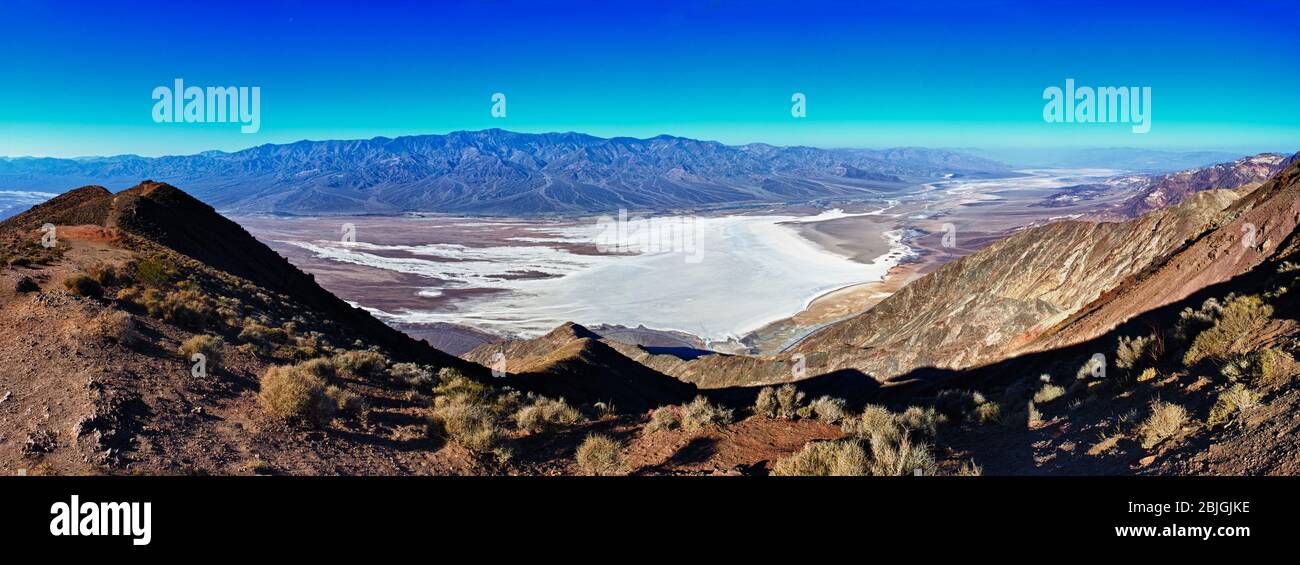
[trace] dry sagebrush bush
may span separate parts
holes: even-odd
[[[666,431],[680,428],[682,424],[679,407],[674,406],[665,406],[654,409],[651,413],[649,422],[644,429],[648,432]]]
[[[1130,371],[1136,371],[1145,365],[1156,361],[1162,352],[1162,347],[1159,336],[1152,334],[1151,335],[1134,337],[1120,336],[1115,359],[1116,367]]]
[[[786,384],[777,389],[775,394],[778,405],[777,417],[788,419],[793,419],[797,417],[800,406],[805,397],[805,393],[798,391],[792,384]]]
[[[434,382],[434,374],[431,368],[427,367],[423,367],[414,363],[398,363],[391,366],[388,371],[390,378],[403,383],[409,386],[419,388],[432,386]]]
[[[1220,361],[1228,360],[1234,353],[1238,353],[1260,335],[1261,331],[1270,320],[1273,313],[1273,307],[1265,302],[1257,295],[1231,297],[1218,313],[1213,325],[1196,335],[1184,356],[1184,365],[1190,367],[1206,359]]]
[[[225,341],[219,336],[199,334],[191,337],[182,343],[178,350],[179,357],[187,361],[192,361],[195,354],[202,354],[209,370],[219,365],[222,358],[222,349]]]
[[[1032,401],[1038,404],[1047,404],[1065,395],[1067,390],[1063,387],[1049,383],[1046,383],[1034,394]]]
[[[322,427],[328,424],[338,408],[338,401],[327,394],[325,381],[303,369],[301,365],[269,367],[261,378],[261,387],[258,397],[258,402],[268,416],[281,421],[312,427]]]
[[[347,372],[357,376],[368,377],[381,377],[388,366],[388,359],[379,352],[367,350],[353,350],[337,354],[333,359],[335,366],[338,370]]]
[[[500,460],[507,460],[511,455],[507,435],[501,424],[503,415],[513,410],[512,402],[507,398],[500,402],[486,385],[457,374],[433,389],[436,395],[430,419],[430,435],[437,439],[452,441],[474,452],[483,454],[492,453]]]
[[[868,464],[866,451],[859,442],[851,440],[843,441],[821,441],[808,443],[798,452],[778,461],[774,466],[772,474],[776,476],[860,476],[868,474]]]
[[[996,402],[988,401],[977,405],[974,414],[974,420],[981,424],[997,424],[1002,422],[1002,414],[1001,405]]]
[[[576,460],[578,468],[586,475],[605,476],[627,475],[627,468],[621,445],[614,439],[604,434],[589,434],[576,451]]]
[[[898,418],[898,422],[907,429],[919,432],[932,437],[937,435],[940,427],[947,422],[947,417],[932,407],[909,406]]]
[[[930,444],[913,441],[910,434],[906,432],[895,441],[872,440],[871,445],[870,472],[874,476],[894,476],[911,475],[917,473],[928,476],[937,474],[938,468]]]
[[[682,407],[681,412],[681,418],[682,426],[688,430],[696,430],[711,425],[724,425],[732,422],[734,415],[731,409],[720,407],[710,403],[704,396],[697,396],[693,401]]]
[[[103,310],[90,320],[86,329],[88,334],[101,340],[125,345],[135,342],[135,323],[130,314],[117,310]]]
[[[820,421],[830,424],[838,424],[844,420],[847,415],[846,403],[845,400],[828,396],[821,396],[812,402],[811,407],[812,411]]]
[[[1187,412],[1182,406],[1158,400],[1150,403],[1148,418],[1139,426],[1138,431],[1141,437],[1141,443],[1144,448],[1150,449],[1164,440],[1176,434],[1188,420]]]
[[[902,426],[898,421],[897,416],[884,407],[877,405],[867,405],[858,417],[845,419],[840,427],[844,432],[870,441],[878,436],[888,440],[892,440],[900,436],[904,431]]]
[[[571,406],[563,399],[552,399],[544,397],[536,396],[529,398],[530,402],[518,410],[515,415],[516,427],[520,430],[530,434],[549,430],[562,426],[575,424],[583,419],[579,411]]]
[[[1256,352],[1253,356],[1253,372],[1255,377],[1267,383],[1283,383],[1300,373],[1300,367],[1292,355],[1284,351],[1273,348],[1267,348]]]
[[[753,407],[753,411],[755,415],[768,418],[775,418],[779,416],[780,406],[776,394],[776,390],[772,387],[763,387],[758,393]]]
[[[1220,393],[1206,421],[1207,426],[1214,428],[1227,424],[1239,413],[1251,409],[1259,404],[1259,395],[1242,384],[1238,383]]]

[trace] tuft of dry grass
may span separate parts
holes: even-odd
[[[1242,352],[1269,322],[1273,313],[1273,308],[1256,295],[1231,297],[1217,314],[1211,327],[1200,332],[1192,341],[1183,358],[1184,365],[1190,367],[1206,359],[1223,362],[1229,360],[1233,354]]]
[[[734,417],[734,413],[731,409],[720,407],[711,403],[704,396],[697,396],[693,401],[682,407],[680,415],[683,428],[693,431],[711,425],[723,425],[731,423]]]
[[[1300,366],[1291,354],[1276,348],[1267,348],[1254,353],[1254,375],[1265,383],[1284,383],[1300,373]]]
[[[258,397],[258,402],[268,416],[277,420],[309,427],[322,427],[328,424],[338,409],[338,401],[327,393],[325,381],[298,365],[268,367],[261,379],[261,387]]]
[[[675,406],[663,406],[651,411],[649,423],[645,426],[644,430],[651,433],[659,431],[666,431],[680,428],[682,425],[681,417],[679,408]]]
[[[389,361],[384,355],[376,351],[364,350],[353,350],[337,354],[333,359],[336,369],[350,373],[357,376],[366,377],[381,377],[387,369]]]
[[[792,384],[786,384],[777,389],[775,393],[777,404],[777,417],[788,419],[793,419],[798,417],[799,408],[805,397],[804,393],[797,390]]]
[[[975,410],[974,419],[981,424],[996,424],[1002,422],[1002,412],[1000,403],[989,401],[978,404]]]
[[[947,422],[947,417],[932,407],[909,406],[898,418],[898,422],[908,429],[920,432],[932,437],[937,435],[940,426]]]
[[[609,436],[602,434],[589,434],[578,448],[576,454],[576,460],[578,468],[584,475],[605,476],[613,476],[624,475],[628,473],[626,462],[621,446],[618,441]]]
[[[828,396],[822,396],[811,402],[811,410],[820,421],[830,424],[839,424],[847,417],[846,401],[842,399]]]
[[[840,427],[844,432],[869,441],[874,441],[878,438],[890,441],[895,440],[903,435],[904,429],[896,415],[883,406],[875,405],[866,405],[859,417],[846,419]]]
[[[1149,449],[1179,432],[1188,419],[1187,412],[1182,406],[1154,399],[1150,404],[1148,417],[1138,428],[1142,446]]]
[[[776,389],[772,387],[763,387],[758,394],[753,409],[754,414],[760,416],[768,418],[776,418],[780,413],[780,405],[777,399]]]
[[[808,443],[799,451],[776,462],[772,471],[774,476],[862,476],[868,474],[867,452],[858,441],[852,440],[843,441],[817,441]]]
[[[518,410],[515,415],[516,427],[526,433],[536,433],[555,429],[561,426],[574,424],[584,420],[579,411],[571,406],[563,399],[552,399],[544,397],[536,396],[530,398],[530,402]]]
[[[508,460],[512,453],[508,443],[508,437],[500,421],[515,409],[508,398],[494,396],[493,391],[486,385],[457,374],[447,373],[449,379],[434,388],[435,397],[430,420],[430,435],[438,439],[449,440],[479,454],[493,453],[500,461]]]
[[[1238,413],[1246,411],[1259,405],[1259,395],[1241,383],[1237,383],[1220,393],[1206,421],[1207,426],[1214,428],[1222,426],[1230,422]]]
[[[127,345],[135,341],[135,321],[129,313],[110,309],[105,309],[90,320],[86,328],[87,333],[103,341]]]
[[[195,354],[203,354],[206,364],[209,371],[215,369],[220,363],[222,359],[222,349],[224,345],[224,341],[220,336],[201,334],[190,337],[182,343],[178,350],[178,355],[186,361],[192,361]]]
[[[1065,395],[1067,390],[1063,387],[1049,383],[1046,383],[1034,394],[1033,401],[1038,404],[1047,404]]]
[[[412,387],[419,388],[428,387],[433,385],[435,381],[434,373],[430,367],[423,367],[414,363],[397,363],[388,368],[389,377],[397,381]]]

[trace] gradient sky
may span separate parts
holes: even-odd
[[[43,0],[0,0],[5,15],[0,40],[0,155],[180,154],[308,139],[362,138],[497,127],[519,131],[579,131],[603,136],[672,134],[737,143],[756,141],[834,147],[1131,147],[1300,151],[1300,36],[1295,31],[1292,1],[1236,3],[1012,2],[980,0],[928,3],[908,1],[688,2],[335,2],[303,1],[130,3],[127,7]],[[1154,115],[1150,134],[1132,134],[1126,124],[1047,124],[1042,121],[1042,90],[1069,77],[1086,86],[1152,86]],[[242,135],[235,124],[154,124],[150,91],[179,77],[196,86],[261,86],[261,132]],[[808,118],[790,118],[790,95],[798,90],[808,96]],[[490,117],[490,95],[499,91],[508,95],[508,117]]]

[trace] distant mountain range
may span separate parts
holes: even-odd
[[[1243,154],[1221,151],[1180,151],[1131,148],[1043,148],[994,150],[964,149],[954,149],[963,153],[1006,162],[1018,168],[1084,168],[1113,169],[1146,174],[1155,174],[1206,166],[1239,158]]]
[[[236,213],[324,214],[431,212],[523,215],[607,211],[615,209],[665,209],[738,203],[803,200],[894,193],[918,181],[955,176],[996,176],[1010,173],[1007,164],[954,151],[919,148],[869,149],[825,149],[752,144],[737,146],[664,135],[647,139],[598,137],[577,133],[528,134],[494,129],[445,134],[343,141],[303,141],[281,145],[268,144],[232,153],[211,151],[188,156],[0,159],[0,188],[59,191],[86,184],[131,186],[147,178],[185,186],[196,196],[221,210]]]

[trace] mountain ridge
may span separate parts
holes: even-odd
[[[1011,174],[1005,164],[950,151],[910,147],[886,149],[822,149],[803,146],[782,147],[764,144],[732,145],[667,135],[641,139],[626,137],[603,138],[574,132],[530,134],[491,129],[440,134],[357,140],[298,141],[286,144],[265,144],[232,153],[207,152],[185,156],[142,157],[126,156],[75,159],[15,158],[0,160],[0,183],[26,189],[132,182],[145,177],[187,187],[188,192],[221,210],[238,213],[323,214],[425,212],[532,215],[576,213],[619,209],[666,209],[761,202],[801,201],[829,197],[861,198],[897,192],[913,181],[953,175],[983,176]]]

